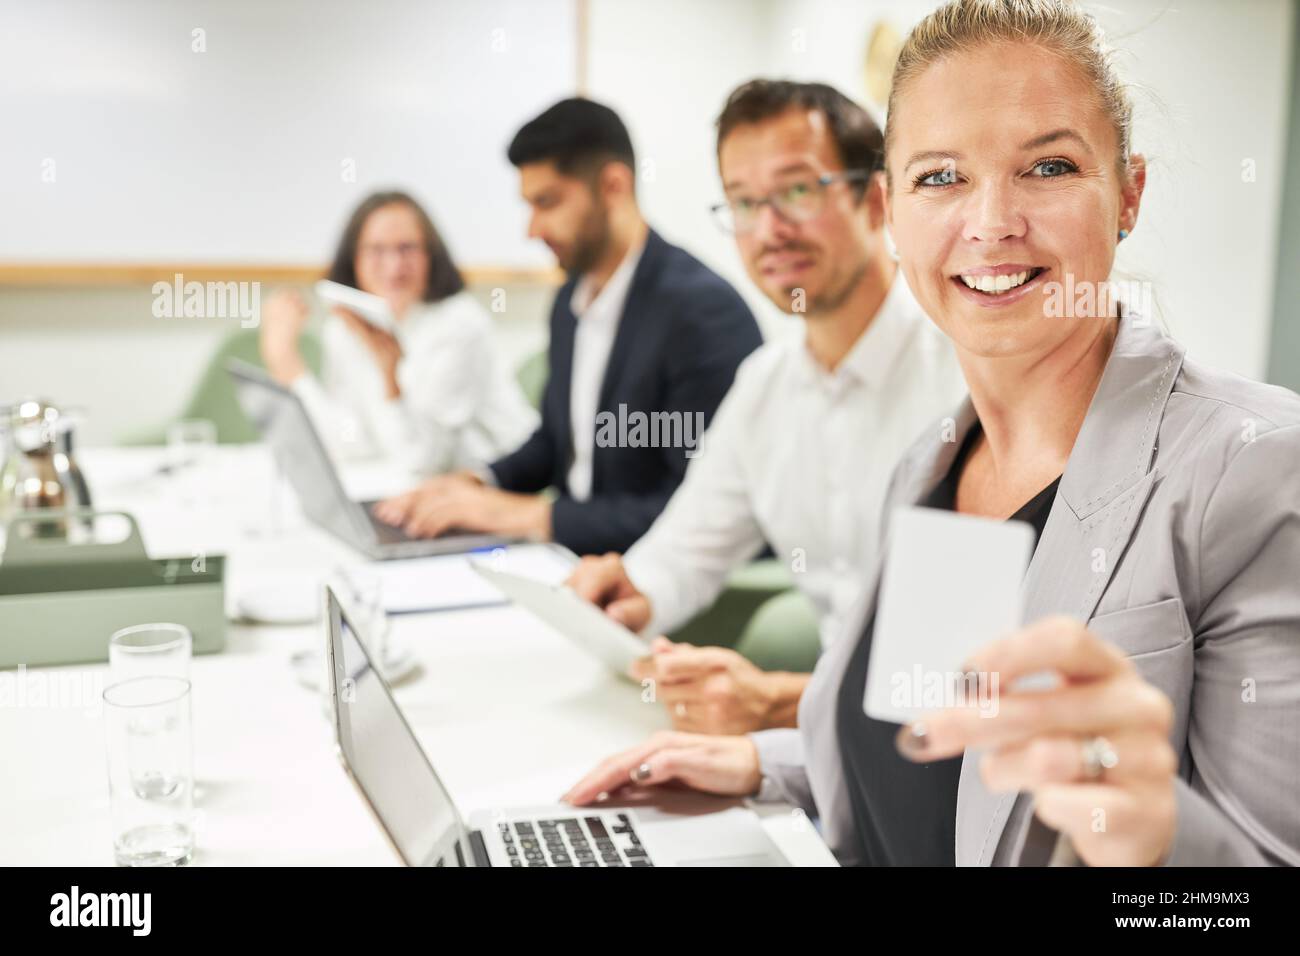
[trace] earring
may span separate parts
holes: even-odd
[[[1120,229],[1118,235],[1120,241],[1128,237],[1129,231],[1124,229]]]

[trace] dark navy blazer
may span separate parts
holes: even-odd
[[[683,420],[699,411],[707,424],[730,386],[739,363],[762,342],[757,323],[741,296],[723,279],[686,252],[668,243],[651,229],[634,274],[603,379],[597,408],[618,420],[621,404],[627,421],[633,413],[681,412]],[[592,491],[587,501],[577,501],[568,494],[567,476],[573,457],[570,418],[570,385],[576,321],[569,303],[578,278],[572,275],[556,296],[550,317],[549,378],[543,395],[540,426],[520,448],[490,466],[502,489],[535,493],[553,485],[559,492],[552,514],[554,540],[580,554],[625,551],[649,528],[681,481],[689,460],[683,447],[631,447],[637,440],[615,444],[598,440],[594,445]]]

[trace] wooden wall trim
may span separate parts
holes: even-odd
[[[325,266],[235,263],[204,263],[0,263],[0,287],[40,287],[148,285],[161,281],[172,283],[176,274],[181,274],[186,282],[193,281],[203,282],[258,281],[271,284],[308,284],[320,278],[325,271]],[[489,287],[528,284],[559,286],[565,278],[560,269],[531,269],[492,267],[466,267],[462,271],[468,286]]]
[[[575,21],[576,33],[575,44],[576,60],[575,69],[576,75],[575,79],[576,95],[583,97],[589,97],[589,55],[590,15],[589,0],[575,0]]]

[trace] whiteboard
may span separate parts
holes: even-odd
[[[113,0],[0,0],[0,262],[220,262],[318,265],[328,260],[349,212],[369,191],[404,187],[426,205],[460,265],[532,268],[552,265],[545,248],[525,239],[527,216],[505,148],[519,126],[554,101],[573,94],[576,81],[575,0]]]

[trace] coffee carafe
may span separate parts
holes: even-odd
[[[0,521],[7,521],[16,512],[40,509],[74,509],[91,507],[90,492],[73,454],[73,433],[80,416],[69,410],[63,410],[44,400],[25,399],[7,408],[0,405],[0,439],[4,457],[0,473]]]

